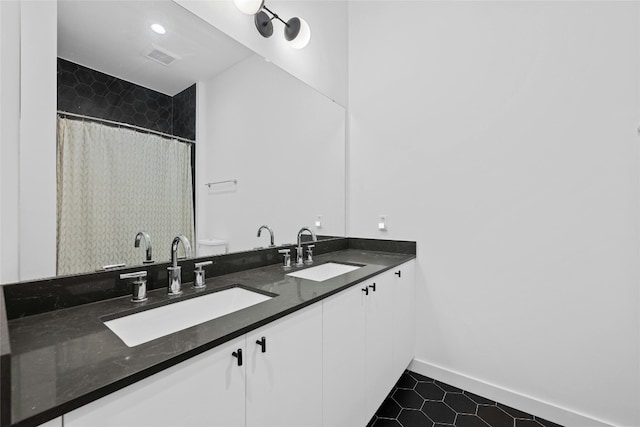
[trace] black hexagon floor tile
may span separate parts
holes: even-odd
[[[439,387],[433,383],[418,382],[416,386],[415,385],[415,390],[420,396],[426,400],[434,400],[438,401],[443,399],[446,393]]]
[[[435,401],[425,401],[422,410],[427,416],[435,422],[453,424],[456,417],[456,412],[443,402]]]
[[[412,409],[420,409],[424,403],[424,399],[418,394],[413,390],[400,389],[396,389],[392,395],[393,399],[403,408]]]
[[[413,389],[414,389],[417,384],[418,381],[413,378],[409,375],[402,375],[400,379],[398,381],[395,386],[396,388]]]
[[[378,418],[372,425],[372,427],[402,427],[402,425],[395,419],[390,419]]]
[[[524,412],[508,406],[504,405],[500,403],[497,403],[497,406],[501,409],[515,418],[530,418],[530,415]]]
[[[456,418],[455,425],[457,427],[491,427],[476,415],[463,414],[459,414]]]
[[[427,382],[431,382],[435,381],[433,379],[411,371],[404,371],[406,372],[402,375],[408,375],[412,377],[418,381]]]
[[[526,419],[516,419],[515,422],[515,427],[543,427],[542,424],[541,424],[534,420]]]
[[[462,390],[458,388],[434,379],[434,383],[447,392],[453,392],[462,393]]]
[[[468,397],[461,393],[447,393],[444,399],[444,402],[455,411],[460,414],[475,414],[477,409],[477,404]]]
[[[563,427],[559,425],[550,421],[548,421],[539,417],[535,416],[534,415],[534,419],[545,427]]]
[[[479,405],[477,411],[477,415],[484,421],[489,424],[493,427],[514,427],[514,418],[496,406],[491,406]]]
[[[433,379],[410,371],[405,371],[381,406],[376,414],[368,423],[367,427],[553,427],[563,427],[535,416]]]
[[[479,404],[486,405],[494,405],[497,403],[493,401],[466,391],[462,392],[469,397],[474,401]]]
[[[387,397],[380,407],[376,413],[377,417],[391,418],[396,419],[400,413],[402,409],[396,401],[389,397]]]
[[[424,413],[418,410],[403,409],[398,418],[397,418],[400,423],[403,427],[432,427],[433,423]]]

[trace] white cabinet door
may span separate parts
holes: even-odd
[[[330,297],[323,301],[323,425],[329,427],[344,427],[365,426],[368,420],[365,415],[365,305],[367,296],[362,290],[365,284],[361,286],[357,285]]]
[[[239,349],[245,354],[245,340],[243,336],[183,362],[71,412],[63,416],[65,427],[140,427],[147,426],[152,427],[199,426],[245,427],[245,375],[246,357],[242,366],[238,366],[238,360],[231,354]]]
[[[399,377],[408,366],[415,354],[415,261],[413,260],[393,269],[392,283],[393,299],[393,366],[396,377]]]
[[[315,304],[247,334],[246,344],[247,350],[246,413],[246,427],[309,427],[322,425],[322,304]],[[265,352],[260,343],[264,337]]]
[[[392,316],[393,300],[391,272],[387,272],[363,283],[363,287],[367,285],[370,291],[366,299],[366,322],[365,333],[366,353],[365,357],[366,375],[366,395],[367,399],[366,416],[371,418],[392,388],[397,378],[392,368],[393,358],[393,339]]]

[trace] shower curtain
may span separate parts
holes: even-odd
[[[57,149],[57,274],[62,275],[99,270],[104,266],[114,264],[141,265],[145,258],[144,242],[136,249],[133,242],[138,231],[145,231],[150,235],[155,262],[166,261],[170,258],[170,246],[175,235],[184,234],[193,245],[194,227],[194,216],[191,159],[191,145],[152,134],[86,121],[58,118]]]

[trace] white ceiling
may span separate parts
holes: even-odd
[[[58,56],[65,59],[171,96],[177,94],[197,81],[212,77],[250,56],[253,52],[170,0],[140,0],[134,1],[112,0],[58,0]],[[153,44],[180,57],[167,67],[144,56]],[[149,28],[152,23],[161,23],[168,31],[163,35],[156,34]]]

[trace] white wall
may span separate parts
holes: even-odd
[[[239,11],[232,0],[173,0],[238,41],[279,66],[345,107],[347,102],[347,53],[348,49],[347,36],[347,1],[310,0],[300,1],[283,0],[266,2],[267,7],[282,17],[285,21],[295,16],[305,19],[311,28],[311,41],[304,49],[298,50],[288,46],[283,34],[284,25],[278,21],[274,22],[274,32],[271,38],[266,39],[259,34],[254,25],[253,16],[246,15]]]
[[[418,240],[418,301],[417,370],[445,375],[453,383],[497,397],[565,425],[598,425],[597,419],[616,425],[639,426],[639,329],[638,128],[640,59],[638,2],[429,2],[362,1],[349,3],[349,92],[350,118],[348,235]],[[376,230],[377,214],[389,214],[389,232],[381,233]],[[372,30],[371,22],[390,23],[383,31]]]
[[[55,1],[21,1],[3,3],[3,12],[2,33],[2,56],[8,60],[3,64],[2,89],[2,118],[3,122],[2,139],[2,251],[3,265],[1,281],[7,282],[55,275],[56,239],[56,206],[55,121],[56,97],[56,43],[57,9]]]
[[[0,221],[0,259],[2,264],[0,272],[0,282],[4,283],[18,280],[19,274],[18,220],[19,214],[18,181],[19,177],[17,161],[19,154],[20,62],[20,3],[13,1],[2,1],[0,5],[0,133],[0,204],[1,208]]]
[[[257,230],[263,223],[271,226],[275,232],[276,244],[295,243],[298,230],[307,225],[319,234],[345,235],[345,109],[255,54],[211,80],[199,83],[197,158],[198,239],[216,238],[229,241],[229,251],[245,250],[269,244],[268,234],[256,237]],[[217,185],[208,189],[204,183],[237,178],[238,184]],[[323,215],[323,228],[314,228],[315,215]]]
[[[57,55],[57,1],[21,1],[21,86],[20,149],[20,225],[20,281],[56,275],[56,127],[57,87],[56,59]]]

